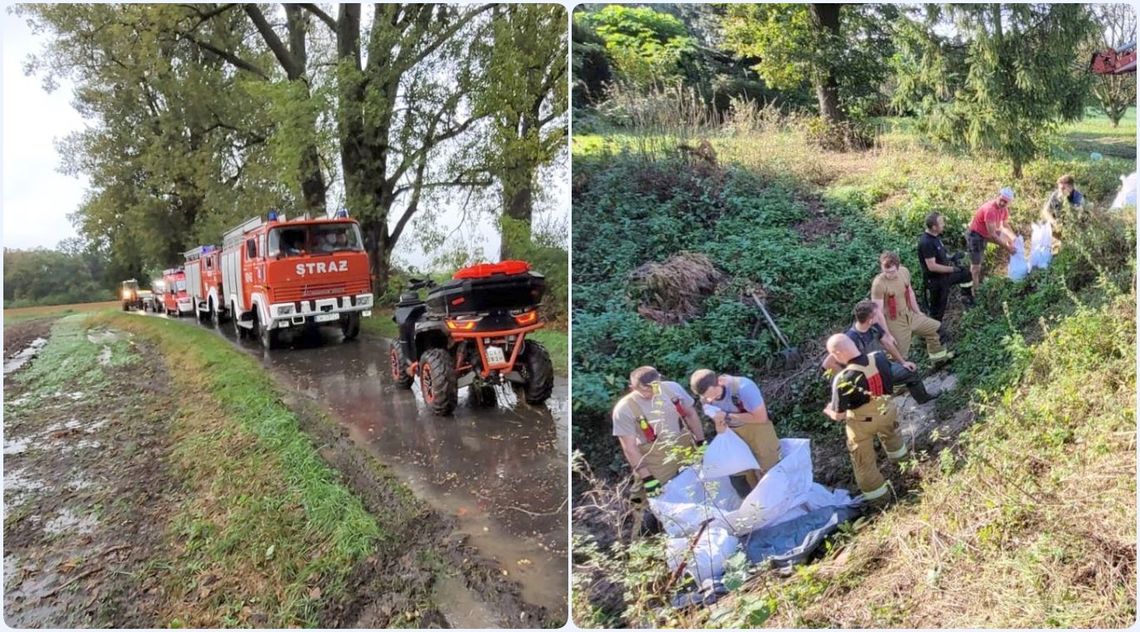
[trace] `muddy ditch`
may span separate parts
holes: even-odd
[[[433,612],[423,614],[421,626],[475,627],[479,626],[540,628],[557,626],[564,622],[564,612],[553,612],[525,601],[519,584],[509,578],[498,562],[481,557],[479,551],[467,543],[467,536],[457,534],[455,520],[420,502],[421,512],[407,520],[403,532],[394,535],[405,553],[389,560],[370,559],[358,570],[355,580],[361,598],[343,607],[327,624],[340,627],[365,628],[385,627],[391,613],[412,607],[426,594],[434,591]],[[348,429],[332,420],[315,402],[299,396],[288,396],[283,400],[297,415],[302,427],[320,448],[321,456],[343,476],[344,482],[359,497],[369,512],[379,515],[405,502],[397,497],[392,477],[375,457],[352,440]],[[441,557],[443,563],[437,573],[423,568],[419,560],[433,552]],[[403,595],[391,594],[393,578],[399,578]]]

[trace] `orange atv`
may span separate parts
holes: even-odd
[[[402,294],[393,317],[399,328],[399,337],[390,347],[391,376],[398,386],[410,389],[418,376],[423,399],[437,415],[450,415],[458,404],[458,388],[469,387],[469,401],[476,405],[495,405],[496,385],[509,383],[521,388],[527,404],[541,404],[550,397],[553,387],[553,366],[548,352],[540,343],[527,339],[527,334],[543,326],[537,311],[545,290],[545,279],[523,261],[505,261],[497,264],[482,264],[460,269],[451,280],[438,285],[429,280],[413,280],[407,293]],[[429,288],[426,300],[421,300],[416,290]]]

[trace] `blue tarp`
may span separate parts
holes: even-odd
[[[851,506],[826,506],[779,524],[758,529],[741,538],[742,545],[749,561],[755,564],[771,561],[776,568],[804,562],[826,537],[838,530],[839,525],[859,515],[859,509]]]

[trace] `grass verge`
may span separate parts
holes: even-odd
[[[156,567],[162,569],[170,596],[165,614],[167,625],[201,627],[257,626],[277,627],[349,624],[336,618],[355,599],[354,575],[369,557],[397,544],[399,532],[370,514],[322,458],[261,367],[207,330],[163,320],[104,314],[92,322],[134,333],[161,349],[179,399],[178,409],[173,411],[175,443],[171,462],[188,489],[187,499],[171,516],[170,536],[175,553]],[[418,612],[397,613],[387,622],[393,626],[415,624]]]

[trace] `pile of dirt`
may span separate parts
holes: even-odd
[[[36,339],[49,337],[54,319],[38,319],[4,326],[4,356],[6,360],[27,347]]]
[[[710,258],[703,254],[684,251],[659,263],[649,262],[636,269],[630,274],[631,290],[637,303],[638,313],[643,317],[661,324],[672,325],[686,323],[700,314],[703,300],[714,293],[724,280],[724,275],[716,269]]]

